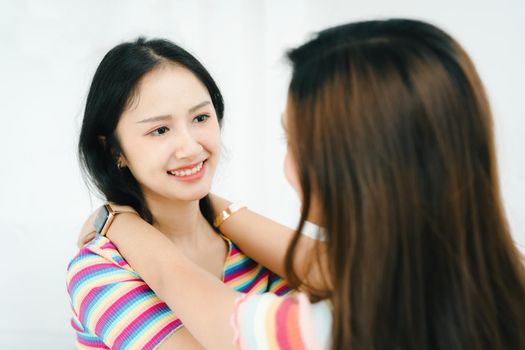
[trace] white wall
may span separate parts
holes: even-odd
[[[515,239],[522,249],[525,245],[525,216],[519,214],[525,206],[525,103],[523,84],[525,80],[525,6],[523,1],[442,0],[431,3],[413,0],[384,1],[246,1],[240,0],[218,1],[140,1],[136,0],[44,1],[2,0],[0,4],[0,181],[0,219],[2,239],[0,245],[0,349],[69,349],[73,346],[64,276],[67,263],[74,252],[77,233],[85,217],[100,201],[91,198],[81,178],[76,158],[76,145],[84,101],[92,75],[105,52],[120,41],[133,39],[139,35],[166,37],[189,49],[207,66],[223,91],[226,102],[226,117],[223,131],[225,156],[216,177],[215,191],[236,200],[245,200],[251,207],[292,226],[297,218],[298,202],[286,184],[282,172],[284,148],[280,123],[289,71],[282,57],[285,49],[301,43],[315,30],[352,20],[398,16],[408,16],[431,21],[448,31],[458,39],[472,56],[486,85],[494,109],[502,187],[508,215]]]

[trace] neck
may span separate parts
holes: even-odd
[[[175,201],[171,199],[158,198],[152,199],[145,199],[154,219],[153,226],[159,230],[174,242],[178,242],[186,244],[198,244],[204,238],[208,238],[208,234],[211,229],[206,220],[200,211],[198,200],[190,201]]]

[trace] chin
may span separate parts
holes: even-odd
[[[190,192],[192,193],[178,193],[173,195],[176,199],[186,201],[194,201],[199,200],[203,198],[210,193],[210,189],[209,187],[201,190],[195,190]]]

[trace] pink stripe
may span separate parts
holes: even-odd
[[[261,274],[259,270],[254,276],[260,275],[255,279],[256,278],[251,278],[246,281],[242,282],[243,284],[246,283],[248,284],[246,286],[247,290],[252,290],[257,283],[264,279],[268,279],[269,272],[266,270],[262,269],[262,273]],[[235,279],[228,280],[228,282],[230,282],[234,284],[236,283]],[[239,276],[239,279],[241,279],[245,276],[243,274]]]
[[[110,249],[117,250],[113,243],[110,241],[107,242],[100,246],[101,249]]]
[[[158,333],[156,337],[152,338],[144,347],[144,349],[152,349],[156,346],[170,334],[170,333],[178,328],[182,325],[182,322],[178,319],[172,321],[167,325]]]
[[[264,270],[264,272],[256,279],[251,281],[251,286],[250,284],[249,290],[253,289],[256,286],[263,280],[268,278],[269,273],[268,270]],[[267,281],[266,286],[267,288],[268,283]]]
[[[146,321],[153,318],[161,309],[167,308],[166,304],[159,302],[146,310],[136,318],[123,329],[120,334],[115,340],[113,344],[113,348],[118,348],[122,347],[123,343],[137,331],[141,326]],[[158,341],[160,331],[156,334],[153,334],[150,341]]]
[[[292,298],[288,297],[283,300],[277,311],[275,316],[276,326],[276,339],[280,349],[286,350],[291,348],[290,345],[290,340],[288,337],[287,327],[288,321],[288,315],[294,302]]]
[[[78,332],[82,332],[85,331],[81,328],[79,326],[76,321],[72,318],[71,317],[70,323],[73,329]]]
[[[239,276],[247,274],[256,269],[261,269],[261,266],[256,263],[252,261],[248,263],[243,263],[241,266],[242,268],[236,271],[232,271],[228,273],[224,280],[225,282],[236,278]]]
[[[232,244],[230,245],[231,249],[230,252],[230,256],[232,257],[240,253],[240,251],[236,245]]]
[[[81,323],[83,322],[85,315],[85,313],[89,311],[90,309],[91,303],[95,298],[102,288],[100,287],[96,287],[89,291],[89,292],[82,301],[80,306],[79,309],[79,317],[78,317]]]
[[[81,336],[79,335],[77,335],[77,341],[78,343],[83,345],[88,346],[91,348],[108,349],[109,349],[102,341],[98,340],[90,340],[81,338]]]
[[[71,295],[73,289],[77,285],[79,280],[86,276],[97,273],[98,271],[103,269],[104,268],[114,268],[115,266],[114,264],[108,263],[102,263],[98,264],[90,265],[89,266],[82,269],[77,272],[70,280],[68,284],[68,291]],[[81,263],[83,262],[78,262]]]
[[[124,305],[141,293],[149,290],[147,285],[143,284],[127,292],[114,302],[111,305],[101,316],[97,321],[95,329],[95,334],[101,334],[102,328],[116,316],[114,315],[119,315],[119,310],[121,310]]]

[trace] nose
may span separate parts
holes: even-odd
[[[180,159],[191,159],[199,155],[199,154],[203,149],[202,145],[186,130],[176,134],[175,137],[175,145],[174,154],[175,158]]]

